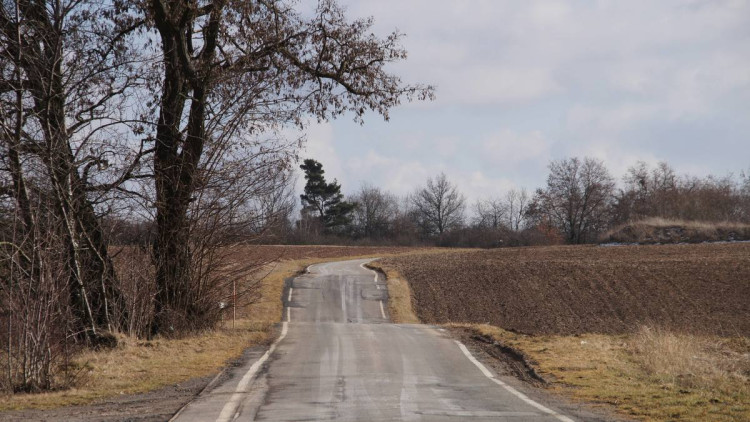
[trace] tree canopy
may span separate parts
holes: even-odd
[[[304,211],[316,213],[323,223],[327,230],[334,230],[338,227],[346,225],[350,222],[352,211],[357,207],[355,203],[344,201],[340,184],[335,180],[330,183],[326,182],[324,175],[324,171],[321,163],[313,159],[306,159],[300,167],[305,173],[306,184],[303,192],[300,196]]]

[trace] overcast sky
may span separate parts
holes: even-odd
[[[389,123],[373,113],[362,127],[347,116],[330,123],[309,127],[307,149],[301,155],[321,161],[329,179],[337,178],[348,194],[367,181],[402,196],[442,170],[471,200],[501,194],[511,187],[535,188],[544,185],[549,160],[575,156],[601,158],[618,179],[638,160],[654,163],[665,160],[682,173],[724,175],[750,169],[750,1],[694,0],[595,1],[405,0],[343,0],[350,18],[373,16],[377,35],[397,29],[407,35],[403,41],[410,58],[390,69],[406,81],[434,84],[437,88],[435,102],[406,104],[392,111]]]

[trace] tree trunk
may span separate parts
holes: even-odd
[[[39,26],[44,34],[33,47],[29,48],[30,57],[17,65],[24,67],[29,80],[29,89],[34,99],[34,110],[39,120],[43,137],[42,143],[36,152],[44,163],[51,182],[53,211],[61,223],[61,236],[68,255],[68,264],[70,272],[71,304],[79,322],[78,331],[95,343],[101,339],[100,328],[112,331],[119,329],[127,318],[126,310],[116,280],[114,269],[107,248],[107,243],[94,209],[86,194],[86,182],[80,177],[66,124],[66,91],[62,64],[63,60],[63,36],[58,25],[53,23],[45,10],[34,10],[44,4],[26,5],[31,9],[26,14],[35,17],[35,24]]]
[[[191,272],[190,226],[188,212],[195,188],[195,180],[205,141],[205,129],[204,125],[208,87],[212,70],[211,65],[218,27],[209,25],[201,59],[196,60],[188,54],[187,41],[184,30],[193,26],[191,21],[182,22],[182,13],[188,13],[176,2],[171,3],[168,9],[163,2],[153,2],[154,19],[161,38],[164,61],[164,83],[156,139],[154,162],[154,172],[156,192],[157,230],[153,248],[157,290],[155,306],[155,319],[150,333],[155,334],[167,329],[173,317],[181,318],[180,324],[191,324],[194,316],[191,310],[197,299]],[[184,136],[180,129],[187,97],[190,97],[190,108]],[[220,6],[216,4],[210,16],[212,20],[220,16]],[[174,24],[175,15],[180,23]]]
[[[64,107],[61,101],[52,98],[47,105],[50,114],[45,117],[45,136],[47,140],[49,155],[44,158],[54,191],[54,209],[59,219],[63,222],[61,235],[67,248],[72,289],[71,298],[75,314],[81,322],[81,330],[86,333],[88,339],[97,342],[101,334],[100,329],[111,331],[119,330],[127,319],[127,312],[119,290],[113,265],[107,249],[107,243],[94,209],[86,196],[85,183],[80,177],[64,130]]]

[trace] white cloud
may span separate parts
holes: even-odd
[[[500,165],[517,165],[521,162],[534,159],[539,160],[547,160],[550,156],[550,145],[539,130],[523,134],[516,133],[508,129],[503,130],[489,135],[482,144],[484,153],[483,160],[494,162]]]
[[[400,194],[409,192],[442,170],[470,195],[491,195],[514,184],[531,188],[543,184],[549,159],[587,155],[602,159],[617,177],[637,161],[670,161],[679,169],[700,168],[720,174],[745,168],[750,147],[743,139],[750,129],[747,117],[750,106],[750,0],[653,0],[571,2],[559,0],[477,0],[469,1],[401,0],[340,0],[350,8],[349,16],[375,16],[375,32],[382,35],[396,28],[408,34],[405,43],[410,58],[390,68],[406,81],[437,84],[437,101],[398,108],[392,112],[393,122],[385,125],[373,116],[361,130],[342,124],[315,126],[309,134],[308,154],[322,161],[328,174],[339,179],[348,191],[365,180]],[[691,153],[708,140],[721,158],[707,165],[705,153]]]
[[[484,105],[496,103],[517,103],[540,98],[561,91],[561,87],[555,80],[548,70],[533,67],[525,68],[512,68],[501,66],[473,66],[462,70],[450,69],[444,69],[436,73],[440,80],[450,80],[450,83],[442,85],[443,89],[437,99],[437,105],[444,104],[461,104]],[[456,79],[451,78],[455,75]]]
[[[571,156],[584,157],[590,157],[603,161],[611,175],[618,181],[627,173],[628,169],[634,165],[640,160],[654,167],[661,159],[649,153],[634,153],[628,150],[628,146],[615,142],[610,142],[606,140],[600,140],[599,142],[586,145],[572,152]]]
[[[594,136],[598,137],[611,136],[618,133],[640,121],[657,117],[663,112],[663,108],[647,103],[627,103],[610,107],[596,107],[578,104],[571,107],[567,114],[566,121],[568,129],[572,132],[581,134],[587,137]]]
[[[472,171],[467,173],[461,172],[453,174],[453,179],[448,175],[450,181],[457,185],[458,189],[466,198],[468,207],[471,207],[476,201],[493,197],[497,197],[513,188],[518,188],[517,184],[510,180],[503,178],[498,178],[488,177],[484,172],[478,171]]]
[[[346,164],[347,179],[348,184],[343,188],[347,192],[355,192],[362,183],[372,183],[394,194],[402,196],[412,192],[417,184],[421,183],[431,175],[431,171],[426,168],[418,161],[404,159],[382,155],[372,150],[360,155],[351,157]]]

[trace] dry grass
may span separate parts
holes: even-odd
[[[748,228],[750,225],[742,223],[726,221],[721,222],[703,221],[692,221],[676,219],[672,219],[657,217],[650,217],[640,221],[641,224],[657,227],[681,226],[684,227],[699,230],[712,230],[718,227],[739,230]]]
[[[678,243],[685,242],[692,243],[710,241],[745,240],[750,239],[750,225],[736,222],[722,222],[690,221],[652,217],[618,226],[605,233],[601,238],[601,242],[640,243]]]
[[[223,328],[207,332],[199,336],[182,339],[158,339],[151,341],[140,341],[122,336],[116,349],[104,351],[89,351],[75,357],[74,365],[81,370],[81,381],[77,388],[61,391],[36,394],[20,394],[0,397],[0,410],[14,410],[30,408],[45,409],[62,406],[90,403],[95,400],[118,395],[145,392],[168,385],[183,382],[191,378],[207,376],[218,372],[225,363],[239,356],[247,346],[264,342],[268,338],[272,325],[244,320],[239,320],[235,329]]]
[[[382,271],[386,276],[388,295],[388,305],[390,320],[395,323],[412,324],[419,324],[420,322],[413,308],[411,291],[409,285],[402,276],[392,269],[382,265],[375,261],[367,266]]]
[[[550,380],[552,389],[575,400],[611,408],[626,416],[645,421],[733,421],[750,420],[750,389],[747,378],[750,361],[750,341],[746,339],[729,339],[707,336],[680,335],[656,329],[643,329],[634,334],[617,336],[590,334],[575,336],[527,336],[516,334],[489,325],[470,325],[477,331],[522,351],[534,361],[537,371]]]
[[[644,327],[630,338],[630,350],[647,372],[651,374],[662,383],[675,385],[685,388],[719,391],[726,394],[739,393],[738,386],[747,395],[750,391],[750,356],[745,352],[750,352],[750,339],[745,339],[745,344],[740,340],[731,341],[723,338],[678,334],[659,329]],[[739,353],[744,349],[745,354]]]
[[[283,310],[282,296],[285,279],[292,277],[310,265],[318,263],[346,259],[369,258],[374,255],[360,255],[355,256],[311,258],[274,262],[253,275],[247,275],[237,287],[256,282],[259,274],[265,276],[260,283],[260,297],[255,302],[238,309],[238,319],[233,329],[230,310],[222,327],[193,336],[180,339],[161,338],[146,342],[121,335],[117,349],[102,351],[88,351],[76,357],[73,363],[80,371],[81,377],[77,387],[69,390],[35,394],[0,395],[0,410],[47,409],[70,405],[80,405],[118,395],[147,392],[169,385],[181,383],[193,378],[209,376],[217,373],[229,362],[239,357],[246,348],[270,341],[276,323],[281,321]],[[391,256],[396,253],[380,253],[376,256]],[[363,252],[383,252],[374,250],[363,250]]]

